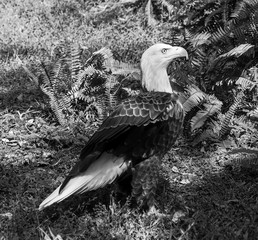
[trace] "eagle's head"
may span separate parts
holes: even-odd
[[[147,91],[172,92],[171,86],[169,80],[167,73],[167,68],[170,62],[174,59],[180,57],[184,57],[188,58],[188,53],[184,48],[176,46],[172,46],[167,44],[161,43],[157,43],[146,50],[143,54],[141,60],[142,79],[142,83],[143,87],[145,87]]]

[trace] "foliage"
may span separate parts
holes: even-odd
[[[255,111],[257,105],[254,100],[257,92],[257,82],[255,74],[252,69],[256,69],[257,61],[256,54],[257,56],[257,17],[258,1],[222,1],[210,1],[201,3],[195,8],[191,7],[187,10],[189,14],[184,16],[185,31],[184,35],[185,41],[184,46],[188,50],[190,58],[190,64],[184,69],[180,66],[175,67],[173,74],[187,90],[189,99],[184,105],[186,112],[186,119],[184,132],[187,134],[187,139],[194,139],[193,145],[205,140],[219,141],[225,138],[230,133],[229,123],[236,114],[241,114],[240,108],[244,105],[248,105],[249,109],[242,113],[255,116]],[[208,99],[211,94],[219,101],[220,105],[215,104],[216,114],[211,114],[213,118],[203,118],[209,115],[208,109],[214,109]],[[198,91],[189,95],[189,89],[194,85]],[[183,71],[187,73],[186,77],[179,73]]]
[[[229,88],[227,90],[235,86],[232,84],[239,78],[243,70],[246,70],[258,63],[254,56],[257,52],[257,22],[256,20],[257,16],[258,2],[254,1],[234,1],[236,0],[226,1],[222,0],[220,1],[212,1],[203,5],[202,10],[205,14],[203,15],[194,15],[196,16],[189,21],[195,24],[192,26],[190,22],[188,27],[186,24],[188,30],[185,36],[188,41],[188,45],[192,48],[195,61],[194,67],[198,68],[202,71],[194,68],[194,72],[199,73],[197,81],[199,83],[199,87],[207,91],[215,90],[216,95],[226,84]],[[249,9],[253,9],[252,10],[250,15]],[[202,21],[206,24],[201,25]],[[251,16],[245,18],[244,16]]]
[[[35,8],[34,2],[29,0],[22,3],[16,1],[17,6],[21,6],[19,14],[11,13],[16,19],[13,29],[26,29],[26,37],[40,22],[44,27],[44,35],[39,30],[34,32],[35,38],[27,40],[35,46],[46,49],[46,55],[59,39],[71,39],[76,37],[76,41],[82,45],[87,42],[88,50],[84,49],[88,58],[91,53],[105,45],[111,49],[117,59],[121,69],[127,68],[131,72],[130,67],[120,64],[121,60],[133,62],[138,61],[141,53],[150,44],[157,41],[163,41],[174,44],[184,45],[191,57],[188,65],[175,64],[172,68],[171,77],[187,88],[195,85],[207,96],[189,112],[185,124],[187,133],[189,125],[195,126],[191,139],[206,129],[215,128],[216,132],[220,132],[214,125],[219,125],[223,120],[223,131],[218,135],[224,139],[229,131],[227,124],[230,118],[229,109],[232,117],[235,113],[232,106],[242,105],[245,98],[249,105],[247,114],[255,119],[256,113],[254,103],[249,104],[249,100],[255,95],[256,90],[244,91],[245,96],[236,104],[237,92],[237,81],[243,72],[256,64],[256,58],[252,57],[257,53],[256,15],[257,1],[232,0],[228,1],[221,0],[204,2],[203,1],[189,0],[185,5],[182,0],[172,1],[159,1],[153,0],[137,1],[91,2],[85,5],[80,1],[72,2],[68,0],[63,2],[55,1],[48,4],[44,3],[37,4],[36,11],[38,15],[37,22],[30,10]],[[87,114],[78,108],[76,115],[87,115],[88,120],[84,119],[86,121],[104,117],[108,113],[104,109],[108,109],[116,100],[112,98],[112,88],[118,78],[119,70],[109,75],[109,87],[105,87],[106,94],[102,93],[100,100],[105,98],[106,107],[99,100],[97,104],[94,97],[88,93],[100,94],[100,89],[95,88],[91,91],[78,89],[80,81],[72,87],[75,92],[73,106],[88,102],[83,108],[87,108]],[[65,118],[73,119],[74,114],[68,114],[69,104],[59,93],[60,103],[53,101],[54,97],[49,88],[41,87],[50,96],[52,108],[60,122],[65,123]],[[211,106],[209,96],[213,96],[224,104],[214,112],[206,110],[216,109],[217,104]],[[61,30],[60,20],[68,27],[62,29],[63,34],[60,38],[60,32],[56,33],[55,29]],[[126,17],[133,13],[135,14],[134,24]],[[10,9],[14,9],[14,3],[5,0]],[[83,70],[91,74],[93,70],[83,65]],[[133,93],[131,89],[126,86],[122,90]],[[59,108],[64,105],[64,110],[58,112],[53,109]],[[39,44],[39,39],[44,39],[43,43],[49,43],[46,45]],[[29,46],[26,41],[22,40],[21,45]],[[58,23],[56,19],[57,13],[61,17]],[[135,75],[131,74],[129,80],[135,79]],[[30,19],[29,25],[25,20],[25,16]],[[13,42],[18,42],[17,37],[13,36]],[[3,18],[3,23],[7,24],[9,20]],[[220,120],[216,118],[221,111]],[[8,35],[6,27],[3,32]],[[4,39],[3,43],[6,44],[8,40]],[[110,28],[105,23],[110,23]],[[71,31],[78,28],[77,32]],[[46,36],[45,32],[51,34]],[[22,52],[18,48],[18,53]],[[107,77],[104,73],[103,78]]]
[[[241,114],[241,106],[243,110],[244,98],[248,97],[253,90],[257,88],[257,83],[252,81],[252,74],[248,76],[244,71],[243,76],[245,77],[240,77],[236,82],[239,89],[235,91],[235,96],[234,101],[228,110],[224,114],[221,112],[222,102],[218,100],[215,96],[208,95],[201,91],[198,87],[193,85],[186,88],[186,94],[180,96],[180,100],[183,104],[184,109],[186,114],[184,126],[184,133],[188,140],[193,140],[192,144],[196,145],[197,144],[205,140],[209,140],[217,142],[222,140],[226,138],[230,132],[231,129],[230,124],[236,113]],[[253,103],[248,105],[250,109],[255,109],[257,103]]]
[[[87,59],[87,55],[84,48],[77,44],[60,43],[51,52],[50,61],[42,62],[35,66],[34,73],[23,65],[26,72],[33,78],[35,83],[38,84],[43,93],[47,95],[49,100],[50,105],[59,123],[64,126],[66,125],[71,126],[78,122],[82,122],[88,126],[101,120],[108,115],[111,110],[117,105],[121,97],[132,95],[128,87],[122,87],[126,82],[125,80],[130,79],[130,75],[139,76],[139,71],[133,64],[126,64],[115,60],[110,49],[103,48],[95,52]]]
[[[235,148],[237,149],[233,149],[227,153],[231,156],[230,157],[229,160],[225,161],[224,165],[225,164],[227,166],[233,166],[235,169],[240,168],[240,170],[242,170],[250,172],[252,174],[257,174],[258,172],[258,149],[256,148]]]
[[[249,104],[249,110],[248,115],[255,116],[257,106],[251,98],[255,97],[257,90],[257,85],[252,74],[247,74],[258,63],[255,57],[257,53],[257,17],[258,1],[233,0],[227,1],[223,0],[201,1],[189,1],[181,7],[182,1],[153,1],[134,1],[135,5],[138,9],[142,9],[145,14],[145,21],[148,27],[153,28],[164,22],[171,23],[170,30],[173,36],[168,39],[170,43],[183,45],[189,53],[190,60],[188,65],[184,65],[177,62],[172,64],[170,68],[171,77],[172,81],[176,81],[180,86],[184,88],[184,93],[181,93],[180,100],[183,104],[186,114],[184,126],[184,132],[188,140],[194,140],[193,144],[197,144],[205,140],[220,141],[225,138],[230,133],[229,123],[244,102]]]
[[[41,228],[39,228],[40,232],[42,237],[40,238],[43,240],[63,240],[63,239],[59,234],[55,236],[49,227],[48,231],[49,233],[49,234],[46,232]]]

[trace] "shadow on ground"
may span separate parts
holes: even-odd
[[[134,226],[135,232],[140,232],[139,225],[149,226],[153,231],[163,235],[161,239],[178,239],[184,232],[183,239],[255,239],[258,234],[258,177],[239,171],[231,171],[220,167],[212,168],[209,162],[210,156],[202,156],[192,162],[193,156],[190,151],[183,156],[178,153],[179,161],[170,162],[171,168],[167,168],[159,188],[157,198],[159,213],[154,214],[154,217],[120,202],[115,185],[76,197],[72,197],[62,203],[53,206],[39,213],[37,207],[40,203],[61,181],[76,160],[75,152],[71,151],[70,156],[63,160],[64,155],[59,153],[60,159],[53,158],[46,161],[45,165],[41,166],[37,160],[33,163],[11,164],[0,165],[1,178],[0,187],[1,194],[0,201],[1,224],[2,228],[1,233],[7,239],[39,239],[40,228],[46,230],[50,227],[54,232],[63,236],[69,236],[73,239],[126,239],[126,236],[136,236],[134,232],[129,231],[131,225]],[[185,175],[195,176],[188,181],[183,181]],[[177,168],[178,172],[172,171],[172,165]],[[157,221],[156,226],[152,224]],[[112,197],[109,196],[112,191]]]

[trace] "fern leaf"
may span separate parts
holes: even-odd
[[[257,155],[258,158],[258,149],[254,149],[242,148],[237,148],[239,149],[234,149],[227,153],[230,154],[235,154],[240,153],[253,154]]]
[[[94,56],[92,57],[97,56],[101,56],[102,60],[102,64],[104,65],[108,65],[109,61],[112,62],[114,61],[112,51],[108,48],[105,47],[101,48],[101,49],[97,51],[92,54]]]
[[[258,149],[238,148],[240,149],[234,149],[231,151],[227,153],[230,155],[235,155],[234,158],[226,162],[226,165],[231,165],[242,168],[247,170],[250,169],[251,171],[255,171],[258,170]]]
[[[186,91],[187,93],[187,95],[180,96],[180,101],[183,105],[183,106],[185,113],[189,112],[191,109],[199,105],[201,101],[202,101],[206,98],[206,94],[200,90],[200,89],[195,86],[189,86]]]
[[[229,123],[232,118],[234,115],[237,108],[241,102],[244,95],[243,91],[241,91],[236,97],[233,104],[231,105],[229,109],[225,115],[225,117],[223,121],[222,121],[220,133],[219,132],[220,138],[222,138],[228,133],[230,129],[229,128]]]
[[[255,110],[254,108],[254,110],[249,112],[248,115],[249,118],[255,121],[258,121],[258,108],[257,106]]]
[[[104,60],[109,60],[107,59],[113,58],[113,56],[112,51],[108,48],[104,47],[99,50],[93,53],[93,55],[95,55],[99,54],[103,56]]]
[[[62,111],[63,111],[62,107],[60,106],[58,101],[52,89],[49,87],[45,85],[41,85],[40,87],[43,92],[49,97],[50,101],[50,106],[54,113],[59,123],[63,126],[67,123],[67,122],[64,115]]]
[[[231,15],[231,18],[233,18],[235,24],[236,24],[247,19],[249,19],[251,14],[257,12],[258,8],[258,1],[256,0],[244,0],[237,3],[237,6],[234,11]]]
[[[42,78],[42,84],[45,85],[54,89],[53,84],[53,80],[52,82],[53,78],[52,80],[51,75],[48,70],[45,63],[41,62],[40,65],[40,70]]]
[[[214,44],[220,42],[222,42],[227,41],[228,37],[228,35],[229,31],[222,28],[223,27],[218,27],[215,32],[212,33],[210,40],[211,43]]]
[[[74,83],[73,84],[70,91],[68,93],[71,97],[72,95],[75,100],[83,91],[83,89],[82,88],[81,90],[82,84],[84,88],[88,88],[89,86],[89,84],[87,80],[86,82],[86,77],[89,76],[91,76],[97,72],[97,71],[94,67],[90,65],[86,69],[82,70],[78,73]]]
[[[223,54],[219,56],[216,60],[223,58],[224,58],[233,57],[231,56],[239,57],[244,54],[248,54],[247,53],[250,49],[251,53],[249,54],[254,54],[254,45],[248,44],[248,43],[246,44],[242,44],[234,48],[228,52]]]
[[[145,8],[145,13],[147,17],[147,24],[148,26],[152,26],[152,27],[156,25],[157,23],[157,22],[154,17],[153,8],[152,2],[153,1],[149,0],[148,1]]]
[[[222,104],[220,101],[215,102],[212,104],[204,104],[205,109],[203,110],[198,111],[196,115],[192,118],[191,123],[191,130],[193,131],[197,129],[198,128],[202,127],[207,119],[212,116],[216,113],[220,111]]]
[[[239,77],[237,81],[236,80],[236,84],[241,86],[242,91],[246,90],[247,89],[251,90],[256,86],[255,83],[246,78],[242,77]]]
[[[75,44],[71,44],[70,48],[71,54],[71,77],[73,82],[75,82],[77,78],[78,73],[79,73],[82,68],[81,59],[80,60],[81,55],[81,51],[82,51],[79,44],[77,43],[73,43]]]
[[[108,111],[109,113],[108,109],[103,101],[102,101],[103,99],[99,100],[98,99],[94,105],[95,109],[96,109],[99,120],[102,121],[108,116]]]
[[[218,141],[218,135],[219,123],[215,121],[212,121],[207,124],[207,128],[198,135],[196,136],[192,142],[192,145],[195,146],[201,142],[205,141],[210,140],[214,142]]]
[[[207,32],[203,32],[203,33],[196,34],[191,40],[190,38],[190,41],[193,47],[195,48],[199,46],[204,44],[208,44],[210,43],[209,39],[211,36],[211,34]]]
[[[130,75],[128,74],[135,76],[136,78],[140,78],[141,74],[140,68],[135,64],[124,63],[119,61],[108,61],[110,62],[105,62],[105,67],[109,70],[111,70],[113,75]]]

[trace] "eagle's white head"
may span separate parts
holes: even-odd
[[[141,60],[142,82],[143,87],[148,91],[165,92],[172,93],[172,90],[167,72],[167,68],[170,62],[174,59],[180,57],[184,57],[188,58],[188,53],[184,48],[176,46],[172,46],[167,44],[161,43],[157,43],[146,50],[143,54]]]

